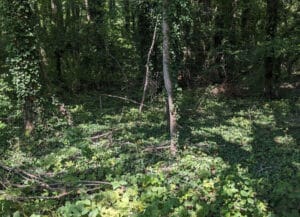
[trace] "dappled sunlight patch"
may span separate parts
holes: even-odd
[[[176,159],[170,158],[168,150],[168,139],[163,108],[155,113],[149,108],[139,115],[137,108],[121,106],[117,109],[97,111],[97,107],[89,107],[97,103],[91,99],[88,106],[83,103],[71,112],[76,120],[73,126],[69,126],[63,118],[55,117],[51,119],[47,133],[41,133],[36,141],[28,141],[40,147],[35,152],[19,144],[20,149],[8,150],[6,155],[8,164],[18,165],[30,172],[78,188],[75,194],[64,199],[47,201],[37,200],[26,203],[30,210],[26,213],[34,212],[39,213],[40,208],[52,210],[44,212],[56,216],[134,216],[141,217],[164,216],[180,217],[189,216],[271,216],[272,212],[289,214],[288,207],[297,207],[298,196],[293,193],[298,192],[297,186],[299,167],[299,150],[297,153],[297,126],[290,125],[297,117],[297,113],[293,113],[285,106],[293,106],[288,102],[278,105],[271,103],[265,104],[255,100],[229,100],[205,96],[197,99],[192,97],[196,109],[187,111],[189,115],[180,118],[179,134],[180,144]],[[25,196],[27,191],[13,188],[6,192],[18,196]],[[95,184],[91,187],[82,186],[83,181],[94,183],[104,180],[108,185]],[[283,109],[287,110],[289,119],[284,119],[278,114]],[[55,193],[38,191],[36,195],[40,193],[52,195]],[[191,106],[187,103],[181,107],[187,109]],[[14,212],[21,208],[13,207]],[[81,117],[80,113],[87,113]],[[279,107],[276,111],[273,106]]]
[[[290,135],[287,135],[287,134],[283,136],[275,136],[273,140],[279,145],[281,145],[283,147],[293,147],[294,145],[294,148],[296,144],[296,140]]]
[[[257,119],[255,119],[255,124],[258,124],[265,127],[269,128],[273,128],[277,125],[276,124],[275,118],[273,114],[268,114],[270,115],[263,115],[261,116]]]
[[[252,126],[252,121],[247,119],[243,117],[234,117],[227,121],[229,123],[233,125],[231,126],[235,126],[246,130],[251,130]]]
[[[252,130],[251,128],[242,128],[234,126],[223,125],[219,125],[221,126],[208,128],[206,127],[202,127],[202,129],[193,132],[193,135],[201,135],[202,137],[206,137],[209,141],[209,139],[213,139],[214,136],[218,141],[216,142],[220,144],[218,145],[226,145],[221,141],[220,140],[221,137],[224,141],[240,145],[242,146],[250,144],[253,141]]]
[[[83,113],[87,112],[82,104],[78,104],[76,105],[75,105],[70,108],[70,112],[74,115],[77,113]]]
[[[246,145],[252,142],[253,141],[252,132],[251,130],[247,129],[232,127],[224,126],[222,126],[219,128],[214,129],[215,132],[222,136],[224,140],[228,142],[233,143],[240,145]]]

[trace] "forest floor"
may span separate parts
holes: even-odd
[[[103,217],[126,216],[152,217],[161,216],[275,216],[300,217],[300,97],[295,97],[276,100],[268,100],[260,98],[237,98],[215,97],[202,90],[190,92],[186,91],[177,97],[179,115],[179,150],[176,159],[170,156],[167,148],[168,138],[163,98],[159,97],[139,115],[138,106],[128,101],[104,96],[100,98],[98,93],[77,96],[66,100],[67,115],[59,114],[55,108],[47,114],[46,121],[37,126],[35,134],[30,138],[15,137],[16,128],[3,128],[13,136],[9,136],[9,146],[0,148],[1,155],[0,166],[0,216],[75,216]]]

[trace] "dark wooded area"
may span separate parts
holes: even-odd
[[[1,216],[233,216],[300,216],[300,151],[299,147],[300,93],[300,2],[293,0],[120,0],[0,0],[0,206]]]

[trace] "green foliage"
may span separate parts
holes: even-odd
[[[107,88],[113,85],[127,88],[131,85],[141,85],[156,19],[161,17],[161,2],[155,1],[88,1],[88,11],[83,0],[74,2],[70,0],[52,1],[52,5],[46,1],[16,1],[1,1],[3,23],[0,34],[5,37],[0,42],[0,62],[9,57],[10,63],[10,72],[14,74],[14,80],[21,98],[38,91],[40,83],[38,75],[46,86],[62,92],[66,89],[74,92],[84,90]],[[297,70],[299,63],[299,29],[297,25],[299,5],[298,1],[279,1],[278,27],[275,38],[266,40],[267,36],[265,31],[267,23],[266,2],[261,0],[231,2],[222,0],[188,1],[177,0],[170,2],[169,14],[171,26],[170,43],[172,68],[174,73],[174,82],[184,87],[201,83],[229,82],[249,87],[249,91],[262,92],[264,81],[263,75],[265,70],[263,62],[264,56],[275,56],[278,67],[274,65],[274,82],[278,85],[287,80],[290,75]],[[160,74],[161,70],[161,33],[159,33],[151,56],[150,67],[152,73],[151,78],[160,86],[162,82]],[[8,53],[2,52],[3,44],[9,43]],[[20,17],[26,10],[29,14],[27,19]],[[24,42],[15,44],[9,38]],[[14,10],[22,6],[25,10]],[[43,72],[39,76],[38,70]],[[26,77],[22,79],[21,74]]]
[[[200,91],[191,93],[183,91],[179,105],[181,112],[180,122],[181,128],[179,133],[180,151],[176,160],[170,158],[165,150],[146,150],[150,147],[159,146],[166,141],[163,109],[150,108],[140,115],[137,109],[128,104],[107,98],[103,98],[101,111],[94,95],[83,95],[69,102],[67,107],[73,116],[74,125],[69,127],[65,117],[54,111],[46,117],[47,121],[35,135],[34,139],[18,145],[16,138],[11,140],[17,142],[6,150],[2,163],[49,178],[50,183],[56,180],[65,183],[67,191],[75,191],[68,196],[58,199],[38,199],[42,196],[55,196],[61,192],[36,188],[37,183],[27,181],[18,176],[0,171],[12,183],[18,183],[29,186],[21,190],[13,186],[1,190],[1,203],[3,216],[12,214],[46,216],[161,216],[297,216],[299,205],[299,151],[296,144],[299,140],[298,131],[299,127],[295,122],[299,115],[299,102],[287,99],[266,102],[255,99],[227,99],[215,98]],[[34,196],[36,199],[16,203],[9,198]],[[99,140],[90,140],[94,135],[103,135]],[[107,184],[95,184],[104,180]],[[202,96],[196,99],[195,94]],[[85,185],[85,181],[92,185]]]
[[[31,7],[29,1],[4,1],[2,11],[4,16],[5,26],[7,27],[9,36],[9,44],[7,47],[9,55],[8,63],[10,67],[9,66],[9,71],[13,78],[13,82],[15,86],[15,90],[20,101],[23,105],[26,98],[36,96],[40,88],[39,79],[39,64],[37,48],[36,34],[36,20]]]
[[[1,146],[5,147],[6,144],[7,146],[7,142],[9,134],[8,130],[9,126],[10,119],[13,118],[14,113],[13,104],[11,100],[8,96],[11,91],[12,91],[7,82],[5,82],[0,76],[0,139],[1,137],[0,144]]]
[[[162,1],[103,0],[99,1],[87,0],[1,0],[0,5],[0,184],[0,216],[63,217],[83,216],[96,217],[132,216],[136,217],[233,216],[256,216],[260,217],[283,216],[299,216],[300,193],[299,116],[300,112],[299,87],[299,1],[294,0],[284,1],[278,0],[278,12],[268,10],[268,3],[275,1],[247,0],[236,1],[216,0],[191,1],[181,0],[169,1],[168,16],[170,27],[170,47],[172,78],[175,85],[175,98],[178,122],[178,155],[171,158],[169,152],[165,110],[165,96],[162,92],[162,35],[159,29],[152,53],[148,53],[151,45],[155,24],[160,27]],[[267,100],[257,97],[262,91],[265,80],[266,58],[271,58],[273,74],[269,80],[285,99]],[[140,98],[146,61],[149,54],[150,60],[150,76],[148,90],[151,100],[143,113],[139,113],[134,101]],[[35,129],[31,136],[23,137],[21,116],[26,119],[27,111],[35,118]],[[277,18],[276,31],[267,31],[275,19],[268,20],[271,12]],[[242,98],[226,98],[229,96],[242,96]]]
[[[0,108],[0,112],[1,110],[0,117],[2,117],[3,118],[8,116],[12,109],[12,105],[13,107],[11,100],[8,96],[9,94],[12,90],[9,86],[7,82],[5,82],[0,76],[0,103],[1,101]]]

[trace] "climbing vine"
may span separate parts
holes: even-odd
[[[37,22],[32,6],[34,3],[27,0],[6,0],[2,2],[3,20],[4,25],[8,27],[7,29],[6,35],[8,39],[7,47],[9,55],[7,59],[9,67],[9,74],[12,78],[13,83],[19,103],[23,111],[23,115],[26,129],[29,133],[33,128],[34,112],[37,101],[37,96],[40,90],[39,75],[39,59],[36,35],[35,33],[37,29]]]

